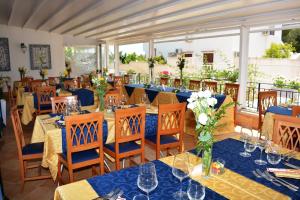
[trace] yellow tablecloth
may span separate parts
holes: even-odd
[[[16,96],[16,101],[17,105],[24,105],[24,94],[25,88],[21,86],[19,86],[18,88],[17,86],[16,93],[17,93]]]
[[[233,106],[226,109],[226,113],[224,117],[219,121],[218,125],[223,125],[216,129],[214,133],[215,135],[219,135],[228,134],[234,132],[234,108]],[[159,92],[158,94],[151,104],[151,105],[156,106],[159,104],[179,103],[175,93],[169,92]],[[191,110],[187,110],[186,112],[185,123],[185,131],[186,133],[191,135],[195,135],[195,131],[196,121],[195,121],[193,112]],[[139,104],[141,101],[141,97],[146,94],[145,93],[145,89],[143,88],[135,88],[130,97],[128,95],[126,91],[125,87],[123,87],[123,94],[127,94],[128,103],[131,104]],[[225,101],[224,99],[223,105],[233,101],[231,97],[230,96],[226,96]]]
[[[251,180],[228,169],[225,169],[225,173],[221,175],[213,175],[209,178],[204,178],[199,174],[195,173],[191,178],[197,181],[225,197],[229,199],[234,199],[238,200],[245,199],[269,199],[280,200],[289,199],[289,197],[274,190],[261,184]],[[82,180],[74,183],[58,187],[55,192],[54,199],[57,200],[67,200],[72,199],[89,200],[97,197],[97,194],[86,180]],[[189,158],[190,162],[193,167],[201,163],[201,158],[198,157],[192,154],[189,154]],[[159,159],[163,162],[172,167],[173,160],[173,156],[172,156]]]

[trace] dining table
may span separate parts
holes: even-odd
[[[289,106],[270,106],[266,111],[266,112],[264,116],[263,122],[261,130],[261,135],[266,137],[271,140],[272,140],[273,133],[274,127],[274,115],[281,115],[292,116],[292,108]]]
[[[213,159],[223,159],[225,162],[225,168],[223,173],[219,174],[215,174],[211,173],[208,177],[202,175],[200,168],[201,164],[201,155],[194,150],[178,155],[188,154],[190,170],[188,178],[184,179],[182,183],[183,191],[187,191],[189,180],[197,182],[205,186],[205,199],[271,199],[275,200],[294,199],[300,199],[300,192],[291,190],[285,186],[280,184],[274,184],[274,182],[262,177],[257,177],[253,171],[260,170],[263,174],[269,168],[288,168],[282,161],[275,165],[268,164],[266,165],[259,165],[255,164],[254,160],[260,157],[260,151],[258,148],[251,153],[251,157],[247,158],[241,156],[238,154],[244,150],[244,143],[237,137],[233,138],[228,138],[214,143],[212,155]],[[122,197],[126,199],[132,199],[136,195],[143,193],[137,185],[137,179],[139,172],[138,165],[117,171],[111,172],[100,176],[96,176],[65,185],[56,188],[54,196],[54,200],[64,200],[75,199],[79,200],[92,199],[104,196],[114,189],[117,188],[123,191]],[[173,193],[177,191],[180,187],[180,182],[172,173],[172,168],[174,156],[168,156],[158,160],[150,161],[154,163],[158,180],[158,186],[149,194],[151,199],[173,199]],[[289,159],[289,162],[300,167],[300,153],[296,153],[293,158]],[[300,180],[289,178],[281,178],[299,188],[300,184]],[[262,152],[262,158],[266,160],[266,152]],[[282,149],[283,154],[290,150]]]
[[[187,99],[191,96],[192,92],[196,92],[191,90],[184,90],[180,91],[179,89],[173,87],[161,86],[157,86],[153,85],[153,86],[142,84],[128,84],[123,86],[123,90],[122,91],[127,97],[129,104],[137,104],[142,102],[145,96],[146,96],[149,104],[153,106],[157,106],[160,104],[187,103]],[[235,125],[234,124],[234,106],[230,106],[225,111],[225,115],[218,123],[218,128],[214,131],[214,135],[222,135],[231,134],[234,130]],[[194,113],[188,108],[185,115],[185,132],[188,134],[195,135],[195,131],[196,121],[194,117]],[[217,109],[224,105],[228,103],[233,102],[233,99],[229,95],[219,94],[212,95],[217,99],[217,103],[214,108]]]
[[[58,158],[57,154],[60,153],[66,152],[66,130],[64,126],[58,126],[57,122],[61,119],[62,115],[52,114],[46,114],[37,116],[35,122],[32,135],[31,142],[32,143],[44,142],[44,148],[42,162],[42,166],[49,169],[53,180],[55,180],[57,176],[57,172]],[[103,134],[103,141],[107,144],[115,142],[115,112],[109,111],[104,111]],[[157,107],[151,107],[146,109],[145,131],[145,135],[151,135],[156,134],[157,126],[157,116],[158,112]],[[81,108],[82,111],[86,111],[83,113],[95,112],[97,108],[94,106],[86,106]],[[131,105],[125,105],[126,108]],[[134,105],[137,106],[144,106],[142,105]]]

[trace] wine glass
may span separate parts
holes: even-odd
[[[107,112],[109,112],[107,113],[112,112],[113,101],[113,97],[111,96],[109,96],[107,107]]]
[[[123,109],[125,104],[126,104],[127,100],[126,96],[123,94],[121,97],[121,105]]]
[[[248,152],[251,157],[251,153],[255,151],[256,147],[256,145],[255,140],[254,142],[252,138],[254,137],[249,137],[248,139],[244,144],[244,148],[246,152]]]
[[[279,148],[278,146],[273,144],[274,145],[270,145],[268,150],[267,153],[267,160],[270,164],[275,165],[279,164],[281,160],[281,154],[279,152]]]
[[[258,140],[256,144],[256,145],[260,150],[261,151],[260,154],[260,158],[255,160],[255,162],[254,160],[255,164],[260,165],[266,165],[267,163],[266,161],[262,159],[262,153],[265,147],[266,147],[267,141],[262,139],[260,140]]]
[[[252,155],[250,154],[246,151],[245,147],[248,142],[249,138],[248,140],[249,136],[246,134],[248,133],[242,132],[241,133],[241,139],[244,143],[244,152],[242,152],[241,151],[240,156],[245,157],[249,157]]]
[[[137,182],[138,187],[143,191],[147,193],[147,197],[149,200],[149,193],[155,189],[157,187],[158,183],[155,166],[153,163],[149,162],[150,163],[143,164],[139,166],[139,173],[138,177]]]
[[[172,169],[172,173],[180,182],[180,190],[174,193],[174,198],[177,199],[186,199],[187,195],[187,193],[183,191],[182,190],[182,181],[187,177],[188,177],[190,169],[188,168],[190,167],[189,164],[188,154],[186,153],[184,154],[178,154],[174,156],[174,159]]]
[[[190,178],[188,187],[187,192],[188,198],[191,200],[203,200],[205,197],[205,187],[198,182],[195,181],[191,179]]]

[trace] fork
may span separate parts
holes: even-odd
[[[284,180],[284,179],[276,177],[272,175],[267,171],[264,171],[265,174],[271,178],[274,179],[278,180],[278,182],[281,182],[286,184],[290,186],[291,187],[295,188],[297,191],[299,188],[299,187],[290,183],[289,182]]]
[[[123,193],[123,191],[118,188],[116,188],[114,189],[105,195],[103,196],[99,196],[91,200],[101,200],[99,199],[108,200],[116,200],[121,192]]]
[[[278,183],[271,179],[263,173],[258,169],[256,169],[256,173],[263,178],[271,182],[275,185],[279,187],[282,185]]]
[[[253,170],[252,173],[256,176],[254,177],[261,178],[263,177],[261,176],[257,173],[257,172]]]

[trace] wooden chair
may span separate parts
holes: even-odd
[[[130,82],[130,77],[127,73],[125,76],[124,74],[123,81],[124,84],[129,84]]]
[[[103,143],[103,113],[97,112],[93,113],[74,116],[65,116],[66,132],[66,137],[67,145],[65,150],[63,150],[63,153],[59,154],[58,163],[58,175],[57,179],[61,184],[61,164],[68,169],[69,175],[69,181],[72,182],[74,181],[74,170],[85,167],[92,166],[93,174],[98,174],[95,166],[99,166],[101,176],[104,172],[104,166]]]
[[[300,118],[292,117],[293,116],[279,115],[274,115],[274,129],[272,138],[273,142],[285,148],[292,149],[290,150],[300,151]]]
[[[81,77],[76,77],[78,78],[74,79],[75,88],[81,88]]]
[[[32,80],[30,83],[30,91],[32,92],[36,92],[36,91],[38,87],[42,87],[43,81],[41,80]]]
[[[104,144],[104,152],[115,159],[116,170],[120,170],[120,160],[137,155],[141,155],[141,163],[143,163],[145,157],[144,146],[145,140],[144,136],[145,128],[145,117],[146,107],[134,107],[136,108],[120,109],[115,111],[115,142],[108,144]]]
[[[90,88],[91,86],[91,84],[90,79],[88,75],[82,75],[82,79],[83,78],[81,85],[82,83],[82,88]]]
[[[263,123],[263,115],[265,115],[266,110],[271,106],[277,106],[277,92],[275,91],[260,91],[258,94],[258,103],[259,119],[258,126],[259,124],[259,129],[260,131]]]
[[[160,85],[168,85],[169,79],[170,78],[165,78],[161,77],[160,80]]]
[[[114,90],[106,92],[104,99],[105,103],[105,105],[109,105],[110,102],[108,101],[112,100],[112,105],[114,106],[118,106],[120,102],[121,98],[121,96],[118,90]]]
[[[225,95],[229,95],[233,100],[235,104],[234,111],[234,122],[236,125],[236,118],[237,108],[238,98],[239,88],[239,84],[231,83],[225,83],[224,92]]]
[[[175,88],[179,88],[181,84],[180,79],[176,78],[175,77],[173,85]]]
[[[56,77],[48,77],[48,84],[51,86],[55,86],[56,84]]]
[[[27,87],[30,89],[30,83],[34,80],[33,77],[25,77],[20,81],[22,82],[22,86]]]
[[[56,88],[53,86],[44,86],[46,87],[41,87],[37,88],[37,93],[36,91],[37,99],[37,113],[38,115],[42,113],[48,113],[52,111],[51,98],[52,97],[56,97]]]
[[[213,93],[217,93],[217,82],[213,81],[205,81],[203,82],[204,86],[203,88],[206,90],[209,90],[213,92]]]
[[[199,91],[201,86],[201,81],[199,80],[190,80],[189,83],[189,90],[195,90]]]
[[[150,136],[146,136],[146,143],[151,147],[156,150],[156,159],[160,159],[160,154],[163,150],[167,150],[167,154],[169,154],[169,149],[173,148],[177,148],[180,153],[182,152],[183,148],[183,143],[184,125],[185,115],[186,103],[178,103],[176,104],[160,104],[158,107],[158,118],[157,133]]]
[[[300,106],[292,106],[292,116],[297,117],[299,117],[300,113]]]
[[[8,101],[11,108],[13,106],[16,105],[16,100],[13,95],[12,90],[10,85],[7,85],[8,99]]]
[[[49,98],[51,99],[52,111],[52,113],[58,113],[62,114],[65,111],[68,101],[77,101],[77,96],[55,96],[57,97],[53,97]]]
[[[67,89],[73,89],[77,87],[77,84],[74,79],[72,80],[65,80],[64,83],[64,88]]]
[[[49,175],[41,175],[41,164],[30,165],[26,165],[28,161],[34,161],[38,159],[42,159],[43,155],[44,146],[44,142],[38,143],[25,144],[22,127],[18,111],[16,106],[15,106],[11,108],[11,118],[17,145],[18,155],[20,169],[21,183],[21,187],[23,191],[25,181],[30,181],[34,180],[47,179],[52,177]],[[39,175],[35,176],[27,177],[26,174],[27,170],[34,168],[39,168],[39,172],[38,170]]]

